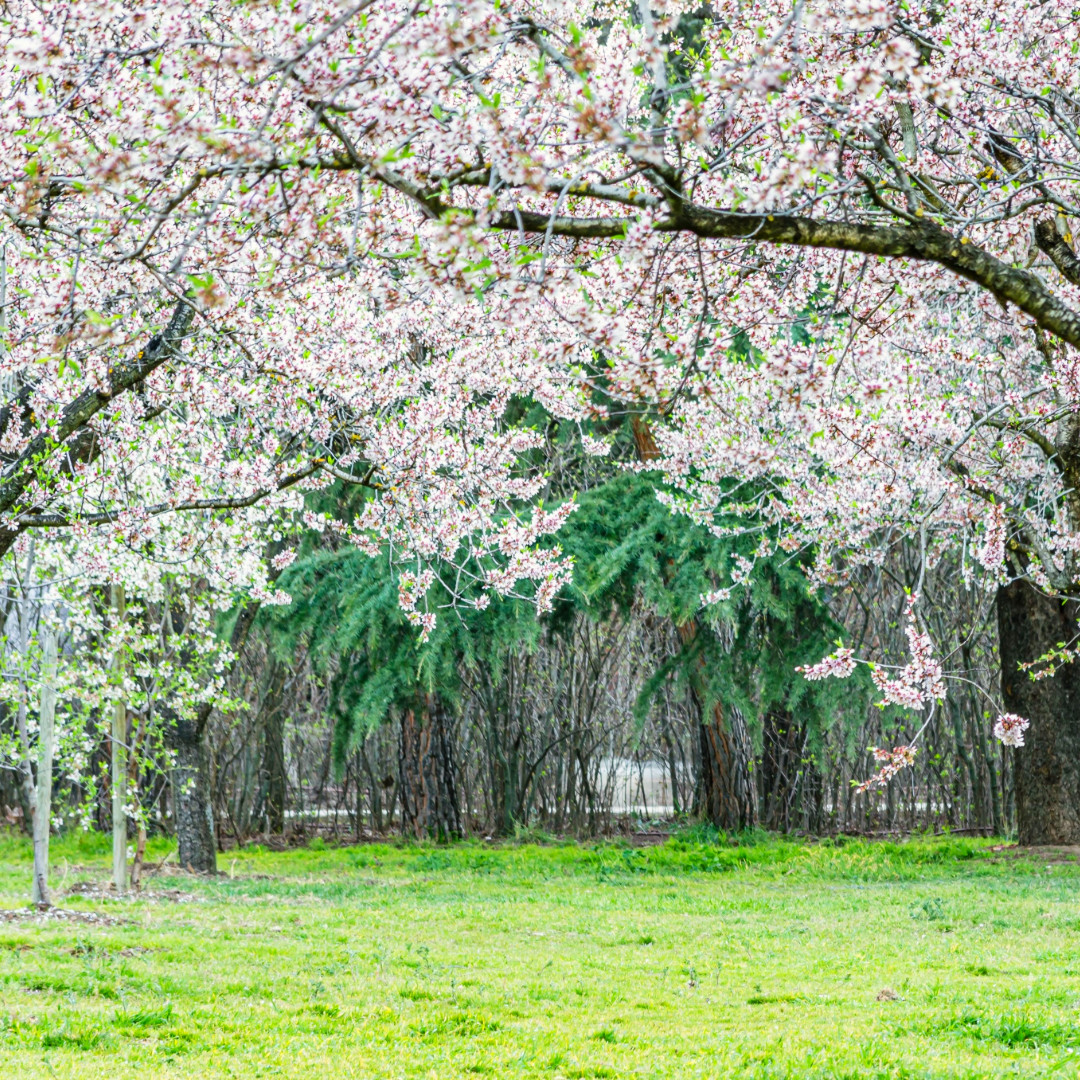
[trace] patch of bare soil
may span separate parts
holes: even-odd
[[[37,925],[45,925],[52,923],[73,925],[118,926],[126,924],[129,920],[91,911],[78,911],[54,907],[44,908],[0,909],[0,923],[33,923]]]
[[[1080,863],[1080,845],[1048,845],[1022,846],[1018,844],[993,845],[990,850],[1007,858],[1033,858],[1041,860],[1051,865],[1074,865]]]
[[[661,845],[667,842],[671,834],[666,832],[654,831],[631,833],[624,838],[630,847],[639,848],[649,847]]]
[[[156,890],[142,889],[128,893],[128,898],[156,902],[186,903],[202,899],[194,894],[173,888]],[[90,899],[116,899],[116,893],[111,883],[107,884],[91,881],[80,881],[74,883],[65,891],[64,895]]]

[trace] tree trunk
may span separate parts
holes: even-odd
[[[806,777],[803,787],[803,817],[806,831],[811,835],[822,835],[825,831],[825,785],[824,778],[815,760],[811,757],[806,764]]]
[[[753,775],[753,748],[744,717],[733,707],[727,720],[719,702],[707,710],[704,694],[697,684],[692,690],[696,710],[701,718],[700,733],[701,768],[694,806],[718,829],[729,832],[755,827],[758,823],[757,795]],[[639,460],[645,464],[660,457],[657,445],[647,422],[638,415],[631,420]],[[685,647],[692,642],[698,631],[697,620],[691,619],[676,628]],[[691,681],[704,684],[704,677]]]
[[[265,785],[266,812],[268,831],[273,834],[283,834],[285,829],[286,787],[285,752],[285,713],[281,698],[284,688],[286,670],[283,664],[271,659],[272,670],[267,697],[264,731],[263,757],[260,771]]]
[[[717,703],[709,712],[708,720],[703,717],[700,727],[701,767],[701,806],[703,814],[716,828],[725,832],[736,832],[755,827],[758,823],[757,800],[753,774],[753,749],[745,720],[738,708],[729,708],[727,716]]]
[[[699,813],[718,829],[725,832],[737,832],[758,826],[758,803],[753,764],[753,746],[745,719],[740,711],[733,707],[726,712],[719,701],[706,709],[704,657],[699,654],[691,675],[691,696],[700,721],[700,772],[698,777],[696,805]],[[676,627],[685,648],[691,646],[699,631],[695,619]]]
[[[213,813],[209,795],[210,788],[205,743],[202,733],[195,722],[174,717],[168,725],[168,744],[174,755],[172,778],[176,831],[179,848],[179,863],[182,868],[201,873],[216,873],[216,846],[214,840]]]
[[[418,837],[431,836],[443,840],[463,836],[463,829],[457,787],[457,773],[450,716],[436,695],[424,695],[420,710],[408,710],[402,715],[399,749],[399,771],[402,807],[402,828]],[[417,721],[418,711],[422,718]]]
[[[34,859],[32,893],[33,903],[48,906],[50,902],[48,886],[49,843],[51,823],[53,758],[55,738],[55,686],[57,663],[57,637],[55,627],[50,625],[44,631],[43,673],[39,710],[38,765],[33,827],[33,855]]]
[[[267,794],[266,799],[268,830],[273,833],[282,835],[285,831],[286,783],[284,725],[284,712],[279,708],[275,708],[267,720],[264,750],[264,768],[266,772]]]
[[[1022,579],[999,589],[997,599],[1002,688],[1005,709],[1030,720],[1023,747],[1014,751],[1015,795],[1019,843],[1024,844],[1080,844],[1080,664],[1061,664],[1054,676],[1034,682],[1018,665],[1035,660],[1060,643],[1075,640],[1080,603],[1050,598]]]
[[[216,874],[216,850],[209,770],[206,755],[205,734],[213,708],[212,702],[204,702],[199,707],[194,718],[182,720],[170,705],[159,706],[168,732],[165,741],[174,755],[172,782],[180,866],[196,872]],[[230,648],[234,654],[240,655],[261,603],[248,603],[239,612],[230,637]],[[279,571],[275,571],[267,578],[271,582],[277,579]]]
[[[118,894],[124,894],[126,887],[127,827],[128,823],[126,811],[127,748],[127,710],[125,701],[121,695],[114,701],[111,734],[112,771],[111,782],[112,867],[113,884]],[[126,615],[125,591],[121,584],[112,584],[112,599],[118,632],[123,628]],[[121,693],[125,667],[123,646],[119,645],[113,661],[117,685]]]

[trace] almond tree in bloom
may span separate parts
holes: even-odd
[[[5,348],[1,364],[10,396],[0,416],[2,551],[30,529],[71,528],[92,548],[97,526],[113,526],[131,546],[149,551],[159,540],[159,518],[207,511],[234,528],[240,510],[301,509],[303,492],[335,480],[368,486],[376,495],[349,533],[362,546],[392,543],[403,561],[472,556],[476,588],[504,592],[523,580],[533,580],[539,606],[547,605],[565,575],[555,556],[535,550],[536,538],[558,528],[567,511],[513,516],[538,490],[539,480],[515,468],[522,452],[539,443],[533,432],[507,430],[501,417],[513,395],[533,395],[565,416],[582,414],[581,390],[523,360],[508,329],[505,349],[476,333],[467,252],[453,246],[410,270],[415,228],[401,207],[381,207],[349,163],[336,160],[332,96],[378,72],[397,11],[373,17],[368,6],[220,11],[218,6],[91,4],[46,9],[16,3],[4,15],[4,82],[8,108],[0,143]],[[422,628],[434,616],[417,609]]]
[[[832,583],[902,540],[918,543],[926,566],[956,548],[967,572],[997,582],[1006,741],[1018,746],[1017,801],[1022,841],[1080,840],[1080,685],[1073,674],[1079,534],[1080,265],[1070,238],[1080,154],[1076,18],[1062,0],[891,4],[877,0],[680,4],[372,0],[252,5],[84,2],[41,7],[15,2],[2,15],[7,102],[0,139],[10,403],[4,415],[0,510],[11,537],[36,525],[146,520],[185,507],[215,510],[339,478],[372,485],[375,496],[350,532],[359,543],[387,542],[416,564],[402,582],[402,603],[425,628],[424,586],[440,555],[472,567],[470,588],[502,592],[529,578],[542,606],[560,585],[560,565],[532,545],[562,514],[512,515],[540,489],[514,466],[537,435],[504,426],[506,404],[528,394],[566,420],[589,417],[591,390],[648,409],[678,509],[719,527],[735,513],[791,549],[816,545],[818,580]],[[102,475],[102,454],[157,441],[170,474],[162,501],[136,505]],[[917,603],[911,609],[913,658],[882,693],[924,709],[939,691]],[[1054,678],[1029,678],[1053,654]],[[911,747],[899,747],[887,764],[906,765]]]
[[[261,558],[269,540],[293,523],[337,529],[373,553],[388,545],[406,568],[402,592],[409,616],[426,636],[437,616],[405,581],[431,580],[427,564],[456,565],[450,589],[480,604],[527,581],[540,608],[548,606],[567,573],[556,553],[536,549],[536,539],[558,528],[567,512],[527,507],[543,479],[517,467],[538,436],[503,423],[507,404],[515,396],[534,396],[562,417],[583,416],[583,392],[563,374],[521,362],[521,350],[473,336],[475,283],[457,263],[458,252],[411,269],[414,223],[379,211],[366,179],[332,159],[336,142],[311,94],[332,93],[339,53],[359,30],[360,68],[375,70],[389,25],[377,18],[366,32],[361,9],[236,11],[229,27],[215,5],[75,5],[49,10],[16,3],[0,17],[7,110],[0,136],[0,380],[0,552],[21,557],[31,535],[58,529],[62,579],[88,587],[120,581],[139,605],[169,619],[162,583],[188,582],[194,596],[228,607],[239,593],[258,603],[278,601]],[[158,701],[158,721],[168,714],[182,861],[199,869],[213,869],[214,847],[201,780],[202,741],[214,686],[190,681],[183,703]],[[367,486],[374,497],[350,526],[302,513],[304,491],[336,481]],[[195,646],[172,657],[181,668],[198,660]],[[106,650],[97,666],[104,682],[111,660]],[[270,576],[288,561],[281,551]]]

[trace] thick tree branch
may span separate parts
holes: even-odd
[[[113,399],[146,379],[148,375],[178,353],[180,345],[190,327],[195,308],[189,300],[183,299],[178,302],[168,326],[131,360],[114,366],[110,371],[108,389],[86,389],[64,409],[58,423],[36,435],[21,454],[0,473],[0,513],[10,512],[28,487],[38,466]]]
[[[1080,260],[1066,241],[1060,234],[1053,219],[1047,218],[1036,223],[1034,231],[1036,244],[1041,251],[1048,256],[1067,281],[1075,285],[1080,285]]]
[[[685,232],[709,239],[743,239],[771,245],[832,249],[886,258],[903,258],[933,262],[991,292],[1002,304],[1012,304],[1033,318],[1038,326],[1080,349],[1080,314],[1051,292],[1037,275],[1006,263],[964,238],[958,238],[929,221],[879,225],[825,220],[782,214],[748,215],[713,209],[679,198],[671,215],[655,223],[658,232]],[[581,217],[515,209],[496,212],[487,219],[488,227],[503,231],[563,236],[580,239],[609,239],[621,237],[636,219],[632,214]],[[418,203],[428,218],[476,217],[476,211],[444,202],[436,193],[383,168],[378,172],[385,182]],[[604,202],[642,205],[637,192],[616,186],[578,183],[570,187],[570,193]],[[1062,259],[1062,248],[1072,260],[1062,272],[1072,281],[1080,281],[1080,263],[1061,238],[1053,250]],[[458,174],[455,182],[467,186],[479,183],[484,171]],[[1077,278],[1069,277],[1075,263]]]
[[[21,454],[0,472],[0,515],[11,511],[33,482],[37,469],[73,435],[78,436],[70,448],[75,458],[93,454],[94,437],[85,438],[88,422],[114,398],[137,385],[156,369],[179,353],[180,345],[189,331],[194,312],[193,303],[185,297],[179,301],[165,330],[150,341],[132,360],[115,365],[110,371],[107,389],[86,389],[64,409],[58,422],[35,435]],[[0,557],[10,548],[22,527],[13,522],[0,529]]]
[[[704,238],[753,240],[765,244],[842,250],[874,256],[930,261],[985,288],[1002,303],[1010,303],[1032,317],[1039,326],[1076,348],[1080,348],[1080,314],[1054,295],[1034,273],[1011,266],[970,242],[958,239],[934,224],[872,225],[813,219],[790,215],[740,215],[685,203],[679,216],[657,222],[656,229],[666,232],[689,232]],[[544,232],[581,238],[608,238],[622,235],[632,219],[625,217],[589,218],[551,217],[538,212],[504,212],[492,216],[491,226],[508,231]]]
[[[200,510],[223,510],[247,508],[256,504],[270,495],[285,490],[325,467],[325,461],[315,461],[282,479],[277,485],[260,489],[248,495],[228,498],[214,498],[190,500],[178,503],[160,503],[134,510],[139,517],[156,517],[167,513]],[[89,525],[102,525],[120,522],[131,510],[119,510],[81,515],[69,515],[61,513],[26,513],[13,519],[9,526],[19,531],[31,528],[63,528],[78,524]]]

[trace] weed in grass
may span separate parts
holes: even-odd
[[[924,919],[928,921],[935,921],[945,919],[945,914],[943,904],[940,898],[930,897],[911,905],[910,910],[910,917],[917,919]]]
[[[164,1006],[157,1008],[142,1008],[130,1013],[117,1011],[114,1022],[117,1026],[142,1028],[157,1027],[170,1023],[173,1015],[173,1006],[167,1002]]]

